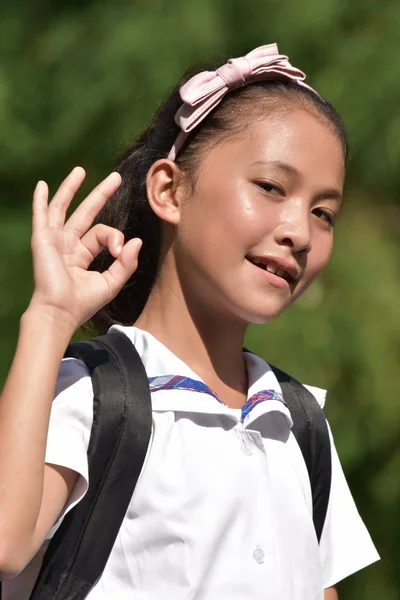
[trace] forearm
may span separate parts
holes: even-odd
[[[335,587],[331,587],[324,590],[324,600],[338,600],[338,595],[337,591]]]
[[[56,322],[55,317],[29,309],[21,319],[20,332],[15,356],[0,398],[0,539],[5,544],[10,544],[12,540],[20,540],[33,534],[39,513],[43,494],[44,463],[47,435],[51,406],[60,363],[66,347],[73,332],[66,326]]]

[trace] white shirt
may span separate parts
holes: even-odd
[[[321,541],[318,546],[312,519],[312,504],[309,477],[300,449],[291,431],[292,422],[289,410],[281,400],[281,388],[268,364],[257,356],[245,353],[249,378],[248,399],[268,389],[265,400],[248,404],[246,410],[228,408],[209,393],[184,389],[152,389],[153,431],[143,470],[104,572],[88,596],[88,600],[163,600],[168,597],[177,600],[323,600],[323,590],[380,558],[358,513],[346,482],[332,441],[332,483],[329,507]],[[62,364],[52,409],[45,462],[67,467],[80,473],[79,480],[64,510],[64,514],[82,498],[88,486],[87,450],[93,415],[93,394],[90,376],[84,364],[74,359],[65,359]],[[133,341],[144,363],[149,378],[156,378],[173,375],[202,381],[187,365],[150,334],[134,327],[117,327]],[[16,580],[3,583],[4,600],[26,600],[39,568],[45,546]],[[324,403],[325,391],[310,387],[320,404]],[[61,518],[49,535],[58,527]]]

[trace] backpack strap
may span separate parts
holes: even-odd
[[[274,366],[270,365],[281,386],[285,401],[289,407],[293,422],[292,431],[301,449],[307,468],[311,485],[313,508],[313,520],[318,542],[320,541],[326,517],[329,502],[332,472],[331,459],[331,446],[326,419],[323,411],[313,395],[298,381]]]
[[[146,371],[140,358],[131,341],[121,333],[113,332],[86,342],[73,343],[68,348],[65,356],[77,358],[85,362],[91,372],[94,394],[94,417],[88,451],[90,489],[76,507],[68,513],[50,543],[45,555],[42,567],[29,600],[80,600],[86,596],[103,571],[110,554],[142,469],[150,439],[152,423],[151,399]]]

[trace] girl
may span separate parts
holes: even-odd
[[[82,499],[88,486],[87,449],[93,415],[91,379],[84,364],[74,359],[61,360],[72,334],[91,317],[98,330],[119,329],[135,344],[150,378],[171,374],[185,379],[185,386],[152,390],[153,434],[142,474],[102,577],[89,593],[89,600],[112,598],[224,600],[229,599],[313,600],[338,598],[334,586],[339,580],[376,560],[377,554],[353,503],[332,442],[332,485],[327,517],[319,546],[313,529],[310,485],[303,457],[291,431],[292,419],[270,366],[260,358],[241,351],[248,323],[268,323],[302,294],[331,258],[334,223],[341,206],[347,146],[341,120],[332,107],[304,83],[304,75],[270,44],[219,67],[195,74],[178,85],[136,144],[122,158],[115,172],[105,179],[66,221],[66,212],[85,176],[83,168],[74,168],[48,205],[48,186],[40,181],[34,192],[32,245],[35,287],[30,304],[22,317],[17,351],[1,398],[0,411],[0,563],[6,600],[28,598],[47,542],[67,512]],[[321,404],[325,393],[313,389]]]

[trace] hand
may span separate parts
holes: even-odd
[[[112,173],[94,189],[75,211],[65,223],[66,213],[71,202],[85,177],[85,171],[77,166],[63,182],[52,200],[48,204],[48,185],[42,181],[38,183],[33,195],[33,221],[31,246],[32,250],[35,288],[29,308],[42,311],[58,322],[66,324],[75,330],[118,294],[123,285],[136,270],[138,261],[138,255],[142,242],[137,238],[130,240],[125,244],[122,232],[102,224],[92,226],[94,220],[99,211],[121,184],[121,176],[117,173]],[[89,265],[105,246],[115,259],[109,269],[102,273],[88,270]]]

